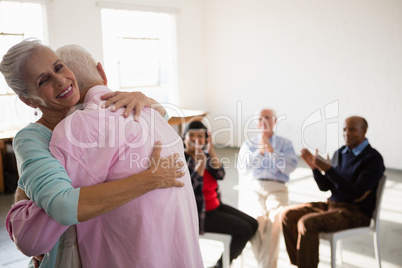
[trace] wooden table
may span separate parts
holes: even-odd
[[[177,125],[178,127],[178,134],[182,136],[183,127],[187,122],[198,120],[202,120],[202,118],[206,116],[207,112],[199,110],[184,109],[180,109],[178,112],[174,111],[175,113],[174,114],[169,111],[168,111],[171,116],[168,122],[171,125]]]
[[[4,131],[0,131],[0,194],[5,192],[4,170],[3,164],[5,155],[6,155],[6,143],[12,142],[12,140],[16,133],[17,133],[19,129],[12,129]]]

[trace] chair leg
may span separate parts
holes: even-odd
[[[339,249],[340,259],[341,263],[345,262],[343,260],[343,243],[341,239],[339,242]]]
[[[228,243],[224,243],[224,251],[222,255],[222,268],[230,268],[230,242]]]
[[[374,250],[376,259],[378,264],[378,267],[381,268],[381,256],[380,251],[379,238],[377,236],[377,232],[374,232],[373,235]]]
[[[331,251],[331,268],[336,268],[336,250],[337,242],[338,241],[331,239],[330,243]]]

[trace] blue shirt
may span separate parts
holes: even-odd
[[[285,183],[289,181],[289,176],[292,171],[294,171],[297,166],[297,158],[290,140],[274,135],[268,139],[274,149],[273,153],[269,153],[267,152],[262,156],[259,150],[259,142],[261,138],[261,134],[243,143],[241,147],[237,161],[237,168],[240,174],[252,174],[252,179],[266,179]]]
[[[348,153],[346,152],[350,151],[356,156],[358,156],[369,144],[368,139],[365,139],[363,142],[353,149],[350,149],[350,148],[346,146],[341,152],[343,154]]]

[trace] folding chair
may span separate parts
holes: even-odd
[[[378,185],[377,192],[377,197],[375,209],[373,213],[372,220],[370,226],[364,227],[353,228],[331,233],[320,233],[320,238],[329,241],[331,249],[331,267],[334,268],[336,267],[336,251],[337,241],[341,239],[360,235],[365,234],[373,234],[373,239],[375,255],[379,268],[381,268],[380,249],[379,240],[380,228],[380,210],[383,193],[386,180],[386,175],[384,174],[380,180]],[[342,247],[340,253],[342,262],[343,264],[342,251]]]
[[[230,244],[232,239],[232,235],[225,234],[211,233],[207,232],[202,235],[199,236],[200,239],[205,239],[218,241],[222,242],[224,246],[224,250],[222,256],[222,268],[230,268]]]

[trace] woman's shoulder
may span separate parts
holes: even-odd
[[[19,130],[15,136],[15,138],[19,138],[27,136],[38,135],[52,136],[52,131],[40,124],[36,123],[31,123],[29,124],[20,130]]]
[[[50,130],[44,126],[38,123],[31,123],[29,124],[17,132],[16,137],[27,135],[31,135],[35,133],[38,133],[47,134],[51,136],[52,133],[51,130]]]
[[[13,144],[14,148],[29,141],[35,141],[35,143],[39,143],[43,144],[48,147],[52,134],[52,133],[49,129],[44,126],[40,124],[35,123],[31,123],[19,131],[17,133],[13,139]]]

